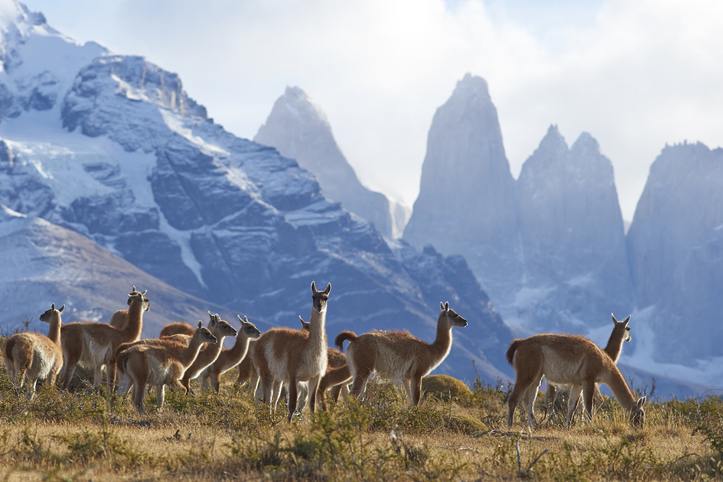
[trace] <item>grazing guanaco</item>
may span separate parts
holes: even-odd
[[[537,425],[534,415],[534,403],[543,375],[553,384],[573,385],[573,389],[570,398],[570,404],[575,404],[582,389],[584,395],[585,409],[588,417],[592,419],[592,404],[596,383],[604,383],[611,389],[618,402],[630,415],[631,424],[641,427],[645,421],[645,413],[643,408],[647,397],[641,397],[637,401],[619,370],[611,358],[591,341],[584,337],[576,335],[539,334],[523,339],[517,339],[512,342],[506,354],[507,361],[515,368],[516,378],[514,387],[508,399],[508,427],[512,426],[514,411],[521,398],[527,410],[527,425],[534,429]]]
[[[86,367],[95,368],[94,387],[101,382],[103,366],[105,365],[108,374],[109,390],[114,388],[116,375],[115,352],[121,344],[139,340],[143,325],[142,320],[145,307],[150,306],[145,292],[132,291],[129,296],[128,322],[124,328],[119,329],[105,323],[83,322],[70,323],[62,327],[61,335],[64,363],[61,384],[63,389],[67,389],[77,364]]]
[[[13,335],[7,340],[3,352],[5,364],[10,378],[15,380],[21,388],[27,379],[26,397],[31,400],[35,395],[37,380],[47,380],[50,387],[54,386],[56,378],[63,365],[63,355],[61,345],[61,331],[62,323],[61,314],[64,309],[64,305],[56,310],[54,302],[50,308],[40,315],[39,320],[50,324],[48,336],[37,333],[26,332]]]
[[[198,326],[187,347],[178,342],[175,347],[169,347],[142,345],[132,347],[119,354],[118,365],[120,370],[129,376],[133,383],[133,403],[139,413],[144,413],[143,400],[145,396],[146,385],[167,386],[186,392],[186,388],[180,381],[188,367],[192,365],[199,353],[203,344],[209,343],[216,344],[217,339],[208,328],[203,327],[200,320]]]
[[[623,321],[618,321],[613,314],[611,314],[614,325],[613,330],[604,351],[616,364],[618,361],[625,341],[629,342],[631,339],[629,322],[631,317],[629,316]],[[569,386],[556,386],[549,382],[545,394],[545,406],[550,416],[554,415],[554,406],[558,388],[572,388]],[[579,403],[579,396],[578,400],[572,408],[572,412],[568,411],[565,423],[567,427],[571,422],[573,414]],[[603,398],[597,385],[595,387],[595,399],[603,401]]]
[[[241,328],[238,333],[236,341],[233,347],[229,349],[222,349],[215,362],[202,371],[199,377],[199,381],[202,389],[207,389],[210,385],[218,394],[220,386],[220,378],[222,374],[236,367],[247,356],[249,343],[253,339],[258,339],[262,334],[253,323],[249,322],[246,316],[243,318],[237,315],[241,324]]]
[[[327,305],[331,284],[329,283],[324,291],[317,291],[313,281],[311,285],[312,297],[312,307],[310,319],[310,331],[276,328],[269,330],[258,339],[254,352],[254,364],[260,378],[263,401],[269,404],[272,412],[279,394],[274,391],[280,390],[280,384],[285,383],[288,388],[288,418],[290,422],[296,409],[298,392],[297,381],[309,381],[310,410],[314,413],[318,382],[326,371],[327,361],[326,324]]]
[[[368,379],[375,370],[381,377],[393,381],[402,381],[412,406],[418,405],[420,399],[422,378],[428,374],[446,358],[452,346],[451,328],[456,327],[467,327],[467,320],[450,308],[448,303],[440,303],[441,312],[438,318],[436,340],[431,344],[423,341],[404,331],[373,331],[359,336],[349,331],[343,331],[336,337],[335,344],[342,351],[344,340],[351,341],[347,350],[347,364],[353,379],[352,394],[359,396],[364,393]]]

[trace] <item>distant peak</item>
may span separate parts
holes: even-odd
[[[301,99],[308,100],[308,96],[300,87],[296,86],[287,86],[285,91],[284,96],[290,98]]]
[[[540,143],[538,150],[542,152],[566,152],[568,148],[566,141],[559,131],[557,125],[551,124],[548,129],[546,134]]]
[[[296,117],[300,117],[307,120],[316,119],[320,120],[323,124],[328,125],[328,120],[322,108],[311,99],[309,97],[304,90],[296,86],[287,86],[284,95],[279,99],[286,107],[288,112]]]
[[[546,136],[553,136],[562,137],[556,124],[551,124],[548,129]]]
[[[453,95],[460,95],[466,97],[472,97],[481,96],[491,101],[487,82],[484,78],[467,73],[462,79],[458,81]]]
[[[466,73],[465,75],[457,84],[458,88],[459,86],[472,87],[482,89],[486,91],[488,90],[488,85],[485,79],[479,76],[474,75],[470,73]]]
[[[598,141],[587,132],[582,132],[578,138],[575,142],[572,147],[573,150],[582,150],[596,154],[600,154],[600,150]]]

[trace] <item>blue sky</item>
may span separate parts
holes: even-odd
[[[719,33],[723,15],[723,2],[708,0],[689,2],[673,0],[515,1],[493,0],[320,0],[214,1],[178,0],[27,0],[29,9],[43,12],[51,26],[79,41],[95,40],[116,53],[142,55],[165,69],[179,73],[189,94],[208,108],[211,117],[235,134],[252,139],[287,85],[299,85],[326,113],[340,147],[366,185],[411,205],[416,197],[428,130],[435,110],[449,98],[456,83],[467,71],[485,78],[498,111],[507,154],[514,177],[553,122],[571,145],[584,130],[599,141],[603,153],[613,161],[623,216],[630,221],[652,162],[666,144],[701,141],[713,148],[723,144],[723,36]]]

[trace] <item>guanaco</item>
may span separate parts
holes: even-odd
[[[516,378],[514,387],[508,399],[508,427],[512,426],[514,411],[521,398],[527,410],[527,425],[534,429],[537,425],[534,415],[534,401],[543,376],[553,384],[573,385],[569,403],[574,406],[582,390],[584,394],[585,409],[588,417],[592,419],[592,403],[596,383],[604,383],[609,386],[618,402],[630,415],[631,424],[641,427],[645,421],[645,413],[643,408],[647,397],[641,397],[637,401],[619,370],[611,358],[591,341],[584,337],[576,335],[539,334],[523,339],[517,339],[512,342],[506,354],[507,361],[515,368]]]
[[[423,341],[404,331],[374,331],[358,336],[350,331],[343,331],[336,337],[335,345],[343,351],[343,342],[348,339],[350,343],[347,352],[347,364],[353,379],[352,394],[359,396],[364,393],[369,376],[375,371],[382,377],[391,381],[402,381],[412,407],[419,404],[422,378],[436,368],[449,354],[452,344],[451,328],[456,327],[467,327],[468,321],[450,308],[448,303],[440,303],[441,312],[438,318],[436,340],[431,344]]]

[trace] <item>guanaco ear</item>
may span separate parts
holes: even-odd
[[[647,397],[645,396],[642,397],[637,400],[637,401],[636,405],[638,409],[642,408],[645,405]]]
[[[331,289],[331,283],[328,283],[328,284],[325,290],[324,289],[324,293],[328,295],[330,293]]]
[[[445,306],[444,307],[445,311],[449,311],[449,303],[447,302],[445,302]]]
[[[246,315],[245,314],[243,321],[246,323],[250,323],[249,320],[248,320]]]
[[[243,324],[244,323],[244,319],[242,319],[240,315],[237,315],[238,320]]]
[[[313,293],[316,293],[317,292],[316,288],[315,283],[313,280],[311,283],[311,289]]]
[[[54,312],[55,308],[55,304],[53,303],[51,303],[51,310],[53,310]]]
[[[631,316],[630,314],[623,322],[624,325],[627,325],[629,323]]]
[[[61,313],[63,312],[65,306],[64,303],[58,311]]]
[[[202,328],[203,324],[201,320],[199,320],[198,323],[198,328]]]
[[[440,307],[443,312],[445,310],[444,303],[442,302],[440,302]]]
[[[619,323],[617,322],[619,321],[615,318],[614,314],[611,313],[612,319],[615,324]]]
[[[132,285],[132,292],[136,292],[137,290],[135,286],[136,285]]]
[[[299,319],[302,324],[302,326],[305,322],[302,317],[303,316],[299,315]]]
[[[145,295],[146,295],[146,294],[148,290],[146,290],[140,294]]]

